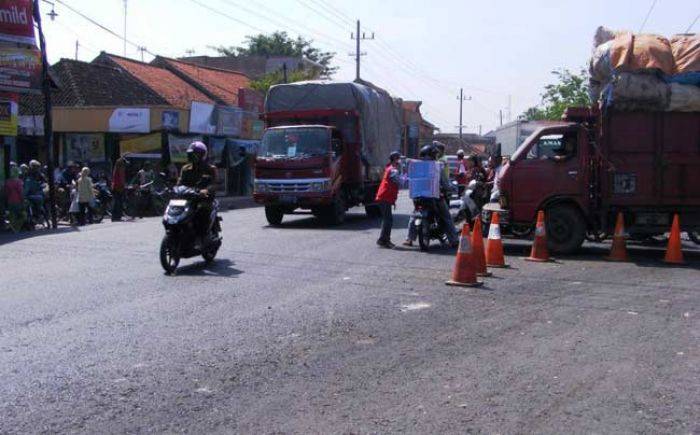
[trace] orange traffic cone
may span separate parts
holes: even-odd
[[[613,261],[628,261],[628,254],[627,254],[623,214],[619,211],[617,217],[610,255],[606,257],[606,260]]]
[[[681,248],[680,227],[678,214],[675,214],[672,225],[669,239],[667,249],[664,260],[665,263],[672,264],[685,264]]]
[[[505,262],[500,230],[500,216],[498,212],[493,212],[490,225],[486,247],[486,263],[488,267],[494,267],[503,268],[510,267]]]
[[[456,260],[451,280],[446,282],[446,285],[468,287],[477,287],[483,285],[483,282],[477,281],[473,256],[473,249],[470,237],[469,223],[465,223],[463,226],[456,258]]]
[[[535,238],[532,247],[530,257],[525,258],[526,261],[545,262],[550,261],[547,245],[545,222],[545,215],[543,210],[538,211],[537,220],[535,231]]]
[[[474,263],[477,276],[484,277],[492,276],[492,273],[487,271],[485,252],[482,229],[482,225],[480,217],[478,215],[474,224],[474,230],[472,234],[472,244],[474,255]]]

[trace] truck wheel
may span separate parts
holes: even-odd
[[[282,222],[284,214],[282,210],[278,207],[270,206],[265,206],[265,215],[267,220],[270,225],[275,226],[279,226]]]
[[[584,220],[580,213],[576,208],[566,205],[560,205],[547,209],[546,217],[546,226],[548,246],[549,250],[555,253],[564,254],[572,253],[579,249],[584,240],[586,232],[586,225]]]
[[[323,212],[323,218],[324,222],[330,225],[339,225],[345,222],[345,213],[346,211],[344,203],[341,199],[335,199],[332,204],[325,208]]]
[[[381,211],[380,207],[376,204],[367,204],[369,205],[365,205],[365,210],[367,217],[374,219],[381,217]]]
[[[691,240],[696,244],[700,245],[700,230],[696,229],[695,229],[688,231],[688,235]]]

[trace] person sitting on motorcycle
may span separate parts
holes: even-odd
[[[468,181],[466,174],[466,169],[465,152],[461,149],[457,151],[457,167],[454,176],[458,186],[458,196],[460,196],[465,189]]]
[[[445,230],[446,236],[451,246],[456,246],[458,243],[458,234],[449,212],[448,204],[444,198],[445,192],[449,192],[452,188],[450,184],[448,175],[441,167],[440,172],[440,182],[441,198],[430,201],[438,219]],[[436,161],[440,151],[433,145],[425,145],[421,150],[419,156],[423,160],[429,160]],[[409,218],[407,239],[403,242],[403,246],[412,246],[417,237],[416,229],[414,224],[415,214]]]
[[[24,195],[32,208],[34,216],[43,213],[44,208],[44,187],[46,180],[41,171],[41,164],[36,160],[31,160],[24,178]]]
[[[199,141],[195,141],[187,148],[187,159],[189,163],[183,166],[177,184],[183,186],[198,190],[203,199],[202,206],[199,211],[196,220],[196,225],[200,236],[206,236],[214,195],[214,185],[216,178],[216,169],[207,163],[207,148],[205,144]]]

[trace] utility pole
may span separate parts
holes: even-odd
[[[463,92],[463,88],[460,88],[460,94],[458,98],[459,102],[459,123],[458,127],[459,131],[459,137],[460,141],[462,140],[463,132],[463,102],[465,101],[469,101],[473,98],[471,96],[467,97],[464,97]]]
[[[148,51],[146,47],[139,47],[138,50],[140,51],[141,55],[141,61],[144,62],[144,52]]]
[[[75,45],[75,58],[76,62],[78,60],[79,44],[79,40],[76,40]]]
[[[503,110],[501,109],[499,109],[499,125],[502,126],[503,126]]]
[[[478,128],[478,133],[480,137],[482,134],[482,125],[479,125]]]
[[[512,119],[512,98],[510,94],[508,96],[508,113],[507,120],[509,123]]]
[[[356,61],[356,81],[360,80],[360,62],[361,56],[367,55],[361,51],[361,40],[374,40],[375,38],[374,31],[369,38],[365,33],[360,34],[360,20],[357,20],[356,27],[356,33],[351,33],[351,40],[356,40],[356,50],[354,54]]]
[[[284,83],[288,83],[288,73],[287,62],[283,63],[283,69],[282,67],[283,73],[283,81]]]
[[[54,152],[53,145],[52,114],[51,89],[51,81],[49,74],[48,64],[46,50],[46,44],[41,21],[41,16],[39,6],[39,0],[33,0],[34,14],[34,19],[37,26],[42,63],[42,91],[44,99],[44,142],[47,152],[47,175],[49,191],[49,204],[52,226],[55,230],[57,226],[57,220],[55,202],[55,189],[53,173],[54,169]]]
[[[127,53],[127,1],[129,0],[124,0],[124,24],[123,35],[124,39],[123,44],[123,56],[126,57]]]

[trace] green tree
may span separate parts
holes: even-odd
[[[545,91],[542,95],[542,99],[539,105],[531,107],[524,112],[522,116],[526,119],[531,120],[560,120],[566,108],[574,106],[587,106],[591,104],[590,98],[588,92],[588,74],[585,69],[581,69],[578,74],[572,72],[567,69],[559,69],[551,72],[557,79],[556,83],[545,85]]]
[[[246,37],[245,41],[243,46],[235,46],[227,47],[223,46],[213,47],[220,54],[226,56],[234,56],[257,55],[269,57],[276,56],[304,57],[321,65],[322,69],[319,74],[323,78],[329,78],[336,72],[338,68],[331,65],[335,53],[322,50],[313,46],[313,41],[304,38],[300,36],[295,39],[291,38],[285,31],[278,31],[271,34],[260,34]]]
[[[251,88],[260,92],[265,95],[270,87],[274,85],[284,83],[284,76],[282,71],[277,71],[268,74],[256,80],[251,80],[250,85]],[[287,82],[295,82],[309,80],[316,78],[313,72],[302,70],[295,70],[288,72]]]

